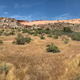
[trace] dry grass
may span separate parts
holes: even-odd
[[[80,54],[80,42],[76,41],[72,41],[71,38],[68,44],[64,44],[64,40],[63,42],[60,36],[59,39],[56,40],[52,38],[47,37],[47,35],[45,35],[45,40],[41,40],[40,37],[36,36],[35,37],[32,35],[28,35],[34,40],[32,41],[28,44],[22,45],[18,45],[12,44],[12,42],[17,35],[18,32],[17,31],[16,35],[6,36],[0,36],[0,39],[3,40],[3,44],[0,44],[0,63],[1,61],[0,65],[3,65],[5,63],[9,66],[9,70],[7,74],[7,75],[3,72],[4,73],[0,73],[1,74],[0,76],[0,80],[6,80],[4,79],[9,80],[70,80],[76,76],[76,74],[78,74],[80,70],[79,65],[78,67],[80,57],[79,52]],[[46,52],[46,46],[47,44],[51,44],[52,42],[57,46],[58,46],[61,51],[61,52],[54,54],[55,53],[50,53]],[[24,36],[28,33],[22,35],[24,35]],[[68,45],[71,44],[71,46]]]

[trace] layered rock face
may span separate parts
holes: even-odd
[[[19,22],[30,22],[27,20],[16,20]]]
[[[12,18],[8,18],[0,17],[0,28],[23,28],[25,27],[16,20],[17,19]]]

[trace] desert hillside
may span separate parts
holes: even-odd
[[[55,23],[59,22],[58,23],[60,22],[69,23],[76,24],[74,23],[79,24],[80,24],[80,19],[73,19],[71,20],[60,20],[48,21],[44,20],[43,22],[42,20],[40,21],[38,20],[30,22],[26,20],[27,21],[23,20],[23,22],[21,19],[20,23],[26,25],[35,25],[33,24],[37,25],[42,24]]]
[[[48,21],[44,20],[44,21],[42,20],[38,20],[30,22],[27,20],[18,20],[19,23],[23,25],[25,25],[23,26],[31,29],[35,28],[34,29],[40,28],[44,28],[44,29],[48,28],[52,30],[57,29],[61,29],[62,31],[63,27],[69,27],[73,30],[80,30],[80,19],[73,19],[71,20],[62,20]]]
[[[37,21],[30,22],[26,20],[27,21],[12,19],[14,18],[1,18],[0,23],[1,27],[0,25],[0,80],[80,80],[80,24],[75,23],[63,22],[64,20],[60,22],[59,21],[55,21],[54,23],[46,21]],[[75,22],[80,19],[75,19],[74,22]],[[32,24],[28,25],[27,23],[34,23]],[[39,22],[42,24],[37,25],[38,23]],[[25,23],[26,25],[23,24],[23,25],[20,23]],[[44,22],[47,22],[45,25]],[[4,24],[5,26],[5,27],[3,26]],[[36,25],[35,22],[37,23]],[[67,21],[66,19],[65,21]],[[8,26],[9,24],[9,28]],[[15,27],[16,25],[16,29]]]
[[[22,26],[16,19],[12,18],[0,17],[0,28],[23,28],[23,24]]]

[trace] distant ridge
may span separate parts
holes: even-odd
[[[35,25],[33,24],[37,25],[42,24],[55,23],[60,22],[69,23],[76,24],[80,24],[80,19],[70,19],[68,20],[50,20],[52,21],[44,20],[37,20],[29,22],[28,20],[20,20],[20,22],[18,23],[25,25]]]

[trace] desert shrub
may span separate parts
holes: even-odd
[[[30,42],[32,39],[26,35],[25,42],[30,43]]]
[[[49,30],[44,30],[44,33],[49,34],[52,32]]]
[[[55,53],[60,52],[60,51],[57,46],[55,46],[52,42],[50,46],[48,43],[47,47],[49,47],[45,50],[48,52],[52,52]]]
[[[0,37],[4,31],[4,30],[3,28],[0,32]]]
[[[68,43],[69,39],[66,38],[64,42],[66,45]]]
[[[11,22],[14,22],[14,20],[11,20]]]
[[[80,74],[77,74],[75,78],[71,80],[80,80]]]
[[[38,34],[42,34],[43,32],[43,30],[33,30]]]
[[[16,31],[12,30],[9,34],[10,35],[15,35],[14,31],[15,32]]]
[[[33,35],[35,32],[29,32],[27,33]]]
[[[51,30],[48,28],[46,28],[46,30]]]
[[[33,26],[30,26],[26,25],[25,28],[28,28]]]
[[[67,38],[65,36],[62,36],[62,41],[63,41]]]
[[[37,28],[37,30],[42,30],[42,28]]]
[[[19,33],[21,30],[21,29],[17,29]]]
[[[15,41],[11,42],[14,44],[17,42]]]
[[[61,30],[56,30],[52,31],[53,36],[54,35],[58,35],[59,36],[64,35],[64,32]]]
[[[41,30],[37,32],[39,33],[37,34],[42,34],[44,32]]]
[[[46,37],[52,37],[52,35],[50,34]]]
[[[65,32],[72,32],[70,28],[68,27],[64,27],[63,30]]]
[[[67,35],[70,37],[71,37],[72,40],[80,41],[80,32],[73,32]]]
[[[21,34],[17,34],[19,35],[15,38],[16,40],[16,44],[20,45],[24,45],[25,43],[25,39],[23,35]]]
[[[1,73],[5,72],[6,76],[9,70],[9,65],[8,67],[5,63],[3,66],[0,66],[0,71]]]
[[[58,35],[54,35],[56,36],[53,36],[54,39],[58,39]]]
[[[7,33],[4,33],[5,36],[9,36],[11,34]]]
[[[29,33],[30,31],[26,29],[21,30],[24,31],[21,33]]]
[[[43,31],[42,28],[37,28],[39,29],[34,29],[34,30],[37,34],[41,34],[44,33],[44,29]]]
[[[34,36],[37,36],[37,33],[35,31]]]
[[[33,31],[33,29],[30,29],[30,31]]]
[[[3,34],[4,30],[4,29],[2,29],[1,31]]]
[[[2,34],[3,33],[0,33],[0,37]]]
[[[3,44],[3,42],[4,41],[0,40],[0,44]]]
[[[17,40],[12,42],[14,44],[15,43],[19,45],[24,45],[26,41],[28,44],[32,39],[31,38],[27,36],[25,38],[22,34],[18,34],[17,38],[14,38]]]
[[[73,40],[80,41],[80,36],[76,35],[75,36],[71,36],[72,41]]]
[[[40,38],[43,39],[45,39],[45,37],[41,34]]]
[[[73,33],[69,33],[68,36],[71,37],[78,35],[75,33],[77,32],[71,32]]]
[[[5,31],[8,32],[9,32],[9,30]]]

